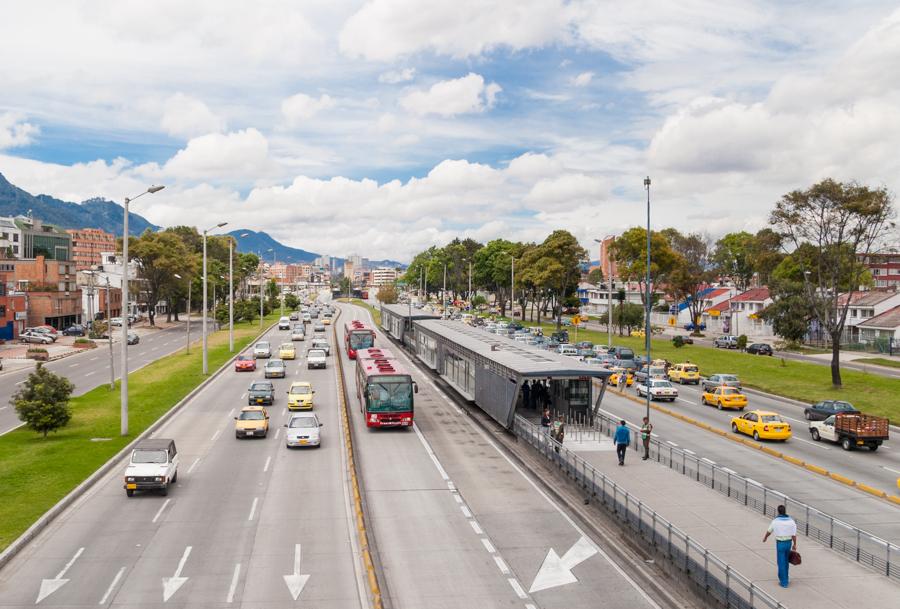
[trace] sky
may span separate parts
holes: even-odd
[[[162,227],[181,224],[262,230],[288,245],[322,253],[408,261],[416,252],[460,238],[542,241],[553,229],[567,229],[595,253],[594,240],[646,223],[644,176],[651,176],[652,227],[702,233],[713,240],[730,231],[761,229],[779,197],[828,177],[897,189],[900,159],[900,4],[875,0],[684,1],[518,0],[264,0],[255,4],[230,0],[31,0],[5,6],[0,39],[0,173],[25,190],[73,201],[102,197],[121,202],[158,183],[166,189],[135,202],[133,210]]]

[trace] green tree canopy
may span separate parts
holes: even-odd
[[[29,428],[45,437],[51,431],[55,431],[67,425],[73,415],[68,401],[75,386],[67,379],[52,373],[38,362],[36,371],[30,373],[24,384],[11,398],[11,402],[19,417]]]

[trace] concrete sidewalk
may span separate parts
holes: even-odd
[[[761,542],[771,519],[743,507],[723,495],[671,470],[652,460],[642,461],[639,452],[629,449],[624,467],[618,466],[615,450],[609,437],[578,442],[574,436],[565,440],[566,446],[627,491],[632,493],[661,515],[790,609],[856,609],[869,606],[877,607],[900,606],[900,584],[847,559],[818,543],[801,535],[798,539],[798,550],[803,558],[803,564],[790,570],[790,587],[784,590],[778,584],[774,541]]]

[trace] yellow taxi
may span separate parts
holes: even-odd
[[[700,375],[698,366],[690,363],[681,363],[673,365],[668,372],[668,377],[670,381],[682,384],[700,384]]]
[[[701,404],[716,406],[720,410],[726,408],[743,410],[748,403],[746,395],[742,394],[737,387],[723,386],[708,388],[701,393]]]
[[[634,380],[633,372],[629,369],[621,368],[611,368],[612,374],[608,380],[608,385],[619,386],[620,384],[620,380],[624,374],[625,386],[627,387],[632,385]]]
[[[313,396],[315,392],[312,388],[311,383],[303,381],[293,382],[287,394],[288,398],[287,408],[290,410],[313,410]]]
[[[296,359],[296,350],[293,343],[282,343],[279,348],[278,357],[283,360],[292,360]]]
[[[261,406],[247,406],[241,409],[239,416],[235,417],[235,438],[259,437],[266,438],[269,427],[269,416],[266,409]]]
[[[332,321],[333,320],[329,317],[324,317],[322,321],[324,325],[331,325]]]
[[[778,413],[767,411],[755,410],[746,413],[742,416],[733,418],[731,422],[731,428],[734,433],[741,433],[752,436],[756,440],[765,439],[786,441],[792,436],[791,427]]]

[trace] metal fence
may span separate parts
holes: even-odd
[[[900,546],[883,539],[810,506],[724,467],[651,437],[650,458],[713,489],[755,511],[774,518],[777,506],[783,504],[797,523],[798,532],[832,549],[881,574],[900,580]],[[592,421],[573,416],[567,426],[567,436],[577,440],[589,439],[593,436],[612,436],[619,421],[599,412]],[[632,427],[633,446],[639,446],[638,430]]]
[[[597,470],[574,452],[554,440],[537,426],[517,414],[514,425],[516,435],[526,441],[548,460],[555,464],[608,510],[643,538],[650,548],[688,576],[695,586],[726,608],[745,609],[761,608],[784,609],[783,605],[660,515]]]

